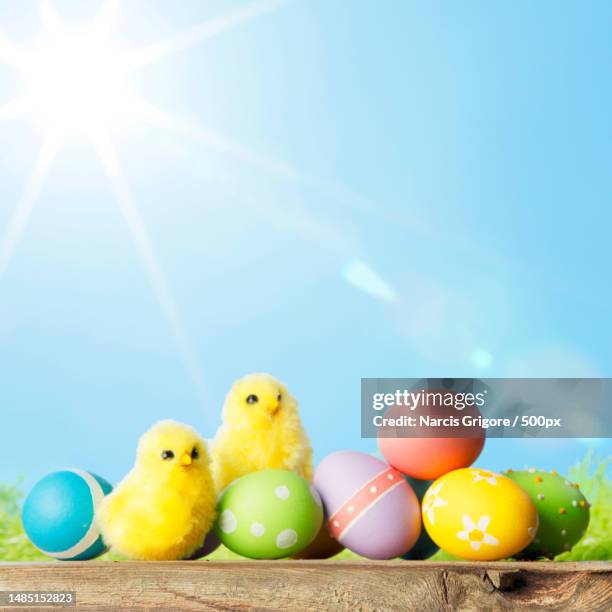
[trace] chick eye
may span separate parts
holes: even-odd
[[[175,456],[173,451],[169,450],[164,450],[161,455],[161,458],[165,461],[173,459],[174,457]]]
[[[246,398],[246,402],[249,404],[253,404],[258,402],[258,399],[257,395],[251,394]]]
[[[278,402],[281,402],[282,398],[282,397],[281,393],[278,393],[277,398],[276,398]]]
[[[198,449],[194,447],[191,453],[191,457],[195,460],[198,459],[200,454]]]

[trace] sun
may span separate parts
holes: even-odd
[[[45,128],[54,128],[68,135],[90,137],[100,129],[109,130],[117,127],[128,119],[129,110],[134,97],[125,67],[126,52],[111,40],[102,36],[92,28],[73,28],[61,27],[49,34],[29,52],[23,70],[26,92],[25,97],[34,121]]]
[[[25,116],[44,130],[62,138],[76,137],[92,141],[97,134],[113,131],[136,118],[137,101],[130,77],[135,68],[133,62],[134,51],[119,45],[113,36],[112,19],[118,3],[111,1],[104,3],[101,10],[91,22],[76,26],[65,23],[48,0],[40,0],[42,32],[38,40],[24,47],[12,45],[0,39],[0,61],[12,65],[20,75],[22,94],[10,104],[0,108],[0,119]]]
[[[134,72],[169,55],[186,49],[284,6],[288,0],[252,0],[223,15],[197,24],[165,41],[138,48],[121,47],[113,36],[115,17],[120,5],[119,0],[104,0],[98,13],[91,23],[75,27],[65,23],[50,0],[38,0],[43,33],[34,44],[20,47],[6,40],[0,31],[0,62],[16,70],[23,85],[21,94],[0,105],[0,122],[25,119],[39,125],[45,135],[31,175],[3,234],[0,238],[0,281],[6,272],[54,161],[66,140],[77,138],[91,145],[109,180],[119,209],[127,225],[154,295],[173,335],[177,351],[201,398],[205,396],[204,378],[198,356],[181,318],[179,309],[124,174],[112,140],[117,130],[136,121],[143,121],[155,127],[177,130],[184,136],[194,137],[220,152],[282,174],[287,172],[283,164],[272,163],[209,129],[201,128],[152,106],[134,91],[132,76]]]
[[[9,64],[18,71],[24,85],[22,95],[6,104],[0,106],[0,121],[27,117],[57,138],[78,137],[92,142],[136,121],[143,121],[180,130],[182,124],[180,120],[151,107],[135,93],[131,78],[134,72],[164,57],[192,46],[285,5],[288,0],[253,0],[244,4],[234,11],[196,25],[166,41],[139,48],[131,48],[120,45],[113,36],[114,17],[119,7],[119,0],[104,0],[99,12],[89,24],[74,26],[65,23],[50,0],[39,0],[42,34],[36,42],[26,47],[20,47],[9,43],[0,35],[0,63]],[[208,131],[203,131],[204,136],[215,145],[227,148],[225,139],[215,137]],[[240,152],[240,147],[233,147],[233,153]]]

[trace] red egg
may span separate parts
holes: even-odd
[[[379,449],[389,464],[408,476],[421,480],[434,480],[453,470],[470,466],[480,456],[485,440],[485,430],[480,427],[465,426],[461,424],[464,416],[475,418],[481,416],[476,406],[468,406],[459,411],[452,406],[418,406],[413,410],[403,406],[393,406],[383,415],[387,419],[398,419],[398,417],[412,417],[417,420],[414,426],[386,425],[379,428],[378,435]],[[421,416],[428,417],[431,424],[431,419],[444,419],[450,425],[439,425],[434,428],[421,423]],[[388,421],[384,423],[399,421]]]

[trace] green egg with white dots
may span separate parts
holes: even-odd
[[[252,559],[276,559],[295,555],[311,543],[318,533],[323,521],[323,511],[321,501],[314,487],[301,477],[289,471],[269,469],[251,473],[236,480],[222,492],[218,504],[218,518],[215,525],[215,531],[222,543],[235,553]]]
[[[588,527],[590,516],[590,505],[576,484],[570,482],[555,471],[547,472],[543,470],[530,469],[520,471],[508,470],[505,475],[517,483],[529,496],[535,505],[539,515],[539,526],[535,537],[531,544],[517,556],[531,560],[540,557],[552,558],[561,553],[569,551],[581,539]]]

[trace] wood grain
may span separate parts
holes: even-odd
[[[552,562],[510,563],[453,563],[394,561],[381,562],[355,561],[294,561],[217,561],[150,563],[134,562],[70,562],[39,564],[0,564],[0,590],[77,591],[77,609],[96,610],[315,610],[370,611],[412,610],[423,612],[445,610],[574,610],[579,611],[612,610],[612,562],[556,563]]]

